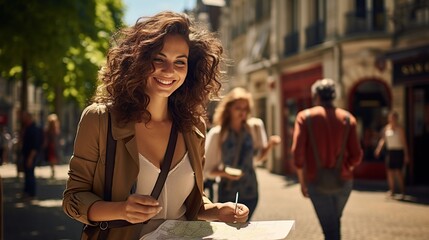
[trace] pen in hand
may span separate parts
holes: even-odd
[[[239,192],[236,193],[235,204],[235,208],[234,213],[236,214],[237,213],[237,209],[238,203]]]

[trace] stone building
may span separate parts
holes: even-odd
[[[350,111],[357,117],[359,135],[365,154],[363,162],[356,171],[356,178],[373,179],[385,179],[384,158],[375,158],[373,153],[381,128],[386,122],[386,115],[392,109],[399,112],[401,124],[405,126],[408,142],[410,146],[412,163],[407,167],[407,181],[416,184],[429,184],[429,177],[424,175],[423,169],[428,169],[428,161],[424,160],[422,148],[429,145],[429,62],[429,0],[423,0],[232,0],[218,1],[210,0],[221,8],[218,29],[228,56],[232,59],[234,64],[228,68],[228,87],[243,86],[250,90],[255,97],[256,107],[254,114],[265,121],[268,133],[281,135],[283,145],[273,152],[267,167],[273,172],[291,174],[296,171],[291,163],[290,146],[296,112],[311,105],[310,85],[320,78],[331,78],[338,82],[339,92],[336,104]]]

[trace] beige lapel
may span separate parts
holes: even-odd
[[[112,113],[112,134],[114,139],[117,140],[123,140],[123,141],[128,152],[136,164],[138,166],[139,166],[139,162],[137,146],[135,136],[135,121],[133,121],[129,122],[124,125],[119,125],[116,120],[116,116]]]
[[[201,160],[199,159],[197,146],[196,145],[197,140],[192,138],[196,138],[198,134],[199,135],[204,138],[204,135],[198,130],[195,126],[191,132],[187,132],[183,134],[185,143],[189,153],[190,161],[191,165],[194,170],[196,179],[197,187],[201,193],[203,188],[202,184],[203,180],[202,171],[202,165],[200,162]]]

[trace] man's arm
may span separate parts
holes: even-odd
[[[33,166],[37,153],[38,152],[34,149],[32,149],[29,154],[26,160],[26,164],[27,168],[31,168]]]
[[[355,167],[361,163],[363,155],[362,147],[361,147],[357,132],[356,125],[356,119],[352,116],[351,115],[350,122],[350,131],[348,140],[347,149],[349,153],[348,161],[347,161],[349,168],[351,172]]]
[[[308,197],[307,185],[305,179],[304,171],[303,169],[305,164],[306,144],[305,144],[307,140],[306,135],[307,137],[306,129],[304,125],[304,117],[302,111],[297,115],[294,126],[293,140],[291,150],[293,157],[294,164],[296,168],[297,172],[297,176],[300,183],[302,193],[304,197]]]
[[[308,192],[307,186],[305,181],[303,169],[301,168],[297,168],[297,174],[299,182],[301,187],[301,191],[304,197],[309,197]]]

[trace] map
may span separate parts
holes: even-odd
[[[295,221],[291,220],[271,221],[253,221],[245,223],[239,223],[235,224],[219,222],[193,221],[167,220],[154,231],[143,236],[140,240],[150,240],[154,239],[161,240],[195,240],[199,239],[222,240],[247,240],[251,239],[270,240],[276,240],[285,239],[294,226]]]

